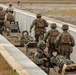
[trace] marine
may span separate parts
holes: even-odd
[[[36,53],[34,55],[34,60],[35,64],[36,64],[47,73],[48,73],[47,60],[47,59],[44,54],[45,52],[46,56],[48,54],[44,51],[46,47],[46,45],[44,41],[39,41],[38,44],[38,49]]]
[[[3,30],[5,17],[5,12],[3,11],[3,7],[0,6],[0,34],[3,34],[1,33],[5,30]]]
[[[51,27],[51,30],[48,31],[45,36],[44,39],[45,42],[48,43],[48,52],[51,57],[52,55],[52,53],[55,49],[55,43],[54,45],[55,40],[59,34],[60,32],[56,29],[57,27],[58,26],[54,23],[52,23],[50,27]]]
[[[63,68],[64,68],[66,64],[66,66],[69,65],[74,64],[74,62],[68,59],[64,56],[60,55],[55,51],[52,53],[53,55],[50,60],[51,62],[51,63],[55,64],[59,67],[59,71],[57,72],[61,73]]]
[[[26,30],[22,32],[21,41],[21,46],[25,46],[23,45],[26,44],[30,41],[34,41],[34,40],[32,36],[29,36],[29,34],[27,30]]]
[[[69,59],[70,59],[70,55],[73,51],[73,47],[75,46],[75,41],[72,35],[68,32],[69,26],[65,24],[63,24],[62,28],[63,32],[62,33],[58,35],[57,39],[55,41],[55,48],[58,50],[59,54],[64,56]]]
[[[8,9],[7,7],[6,12],[11,11],[13,13],[14,8],[12,3],[10,3]]]
[[[31,25],[30,29],[30,33],[31,33],[31,29],[35,26],[35,39],[38,44],[39,40],[42,40],[44,37],[44,33],[46,33],[46,28],[44,27],[48,27],[48,25],[47,21],[41,18],[42,17],[41,14],[37,14],[36,17],[37,19],[34,20]]]

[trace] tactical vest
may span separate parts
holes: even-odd
[[[5,16],[4,12],[2,11],[0,11],[0,20],[4,20]]]
[[[7,16],[7,21],[14,21],[14,17],[12,13],[8,13]]]
[[[62,35],[61,38],[61,39],[60,43],[63,44],[70,44],[70,38],[71,36],[68,32],[66,33],[63,32],[61,35]]]
[[[52,30],[54,29],[50,30],[50,35],[48,39],[49,43],[54,43],[59,33],[59,31],[57,30]]]
[[[45,27],[44,20],[40,18],[38,19],[36,19],[36,27],[42,27],[40,28]]]

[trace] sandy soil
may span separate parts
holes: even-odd
[[[76,22],[76,15],[70,15],[66,14],[68,15],[62,14],[56,14],[54,11],[54,14],[49,14],[49,11],[54,10],[76,10],[76,5],[74,4],[22,4],[19,6],[16,4],[14,4],[14,7],[24,10],[29,11],[35,13],[40,13],[45,16],[59,20],[69,23],[74,24],[75,26]]]

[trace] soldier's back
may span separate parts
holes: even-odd
[[[36,26],[39,27],[45,27],[44,24],[44,20],[42,18],[38,18],[37,20],[36,18]]]
[[[56,38],[59,34],[59,31],[54,29],[51,29],[50,32],[49,39],[48,37],[49,43],[54,43],[56,39]]]
[[[4,20],[5,16],[5,15],[4,11],[0,11],[0,20]]]

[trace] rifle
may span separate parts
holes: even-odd
[[[52,62],[50,62],[50,56],[45,54],[44,52],[43,55],[47,58],[48,62],[48,75],[49,75],[50,71],[50,67],[54,69],[55,73],[56,71]]]

